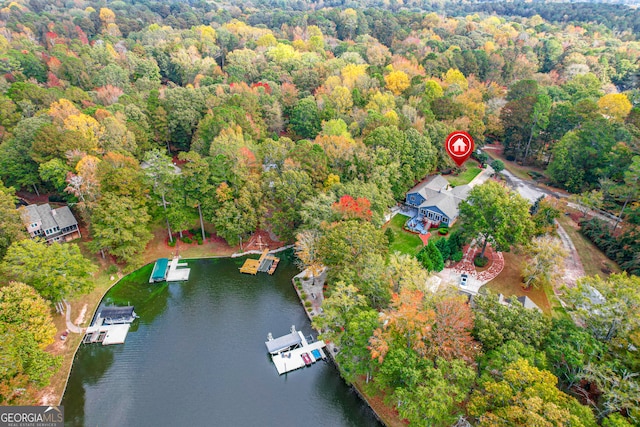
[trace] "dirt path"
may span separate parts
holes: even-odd
[[[81,325],[84,321],[88,306],[87,304],[84,304],[80,312],[80,313],[76,319],[75,322],[76,325]]]
[[[563,278],[563,282],[569,287],[574,287],[578,278],[585,276],[585,271],[579,256],[577,250],[570,237],[561,225],[556,220],[558,234],[564,247],[568,251],[569,255],[565,259],[565,272]]]
[[[83,328],[77,326],[73,323],[72,323],[70,318],[71,316],[71,307],[69,303],[65,301],[66,309],[66,322],[67,328],[70,332],[75,333],[81,333],[83,332]]]

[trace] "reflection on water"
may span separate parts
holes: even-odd
[[[269,331],[278,336],[287,333],[293,323],[307,335],[311,332],[310,325],[292,287],[290,279],[296,272],[289,255],[284,255],[275,275],[245,276],[237,271],[244,259],[220,259],[189,261],[191,276],[189,282],[178,284],[148,284],[151,265],[124,280],[107,294],[104,303],[120,305],[132,304],[140,318],[135,321],[124,345],[109,346],[83,345],[77,354],[64,398],[66,426],[213,426],[295,425],[316,426],[361,426],[378,425],[368,408],[341,379],[333,366],[323,362],[279,377],[266,352],[264,342]]]

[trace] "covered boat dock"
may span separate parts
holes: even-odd
[[[165,281],[170,282],[188,281],[190,274],[190,268],[180,268],[189,266],[186,262],[180,263],[179,261],[179,257],[175,257],[170,261],[166,258],[159,258],[156,262],[148,283],[153,283]]]
[[[132,322],[138,317],[135,312],[133,306],[127,306],[121,307],[114,306],[110,307],[103,307],[96,315],[91,325],[85,330],[85,334],[82,343],[102,343],[102,345],[120,344],[124,343]]]
[[[302,343],[302,339],[297,331],[293,330],[290,334],[266,341],[265,343],[270,354],[276,354],[281,352],[298,346]]]
[[[102,309],[97,315],[96,320],[94,324],[99,326],[103,325],[120,324],[131,323],[138,317],[135,312],[133,306],[126,306],[124,307],[107,307]]]
[[[168,266],[169,260],[166,258],[158,258],[155,264],[150,278],[149,283],[160,282],[165,280],[167,276]]]
[[[292,326],[290,334],[274,339],[270,333],[268,339],[265,343],[274,364],[279,375],[307,366],[319,360],[327,358],[323,350],[326,346],[325,341],[313,341],[310,344],[300,331],[296,331],[295,326]]]

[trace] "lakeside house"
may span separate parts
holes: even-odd
[[[77,221],[68,206],[64,206],[53,210],[49,204],[41,205],[28,205],[20,208],[21,217],[26,228],[32,238],[41,237],[45,239],[47,243],[64,241],[67,242],[81,237]]]
[[[434,175],[424,180],[407,192],[405,204],[409,207],[411,219],[407,223],[407,227],[411,230],[424,234],[428,232],[429,228],[443,224],[450,226],[455,222],[459,215],[458,205],[467,198],[471,187],[467,185],[451,188],[447,180],[440,175]]]

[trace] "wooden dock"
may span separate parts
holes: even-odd
[[[240,269],[241,274],[242,273],[255,275],[259,272],[265,272],[271,275],[274,273],[280,260],[280,259],[274,256],[269,254],[269,250],[265,249],[258,260],[254,259],[247,259],[243,265]]]

